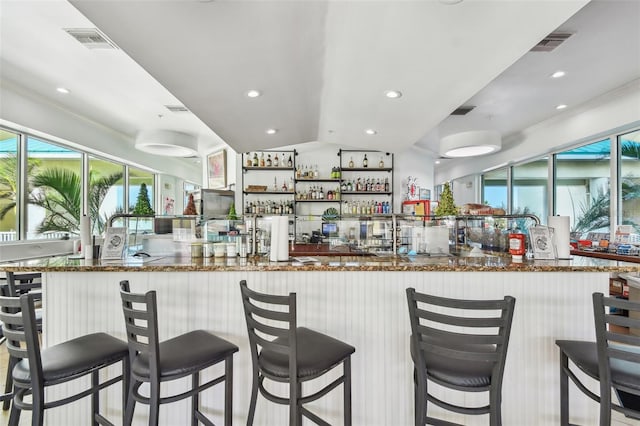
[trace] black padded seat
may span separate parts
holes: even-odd
[[[41,353],[41,357],[43,378],[47,386],[62,382],[68,381],[70,376],[81,375],[90,370],[114,363],[128,356],[128,347],[127,343],[106,333],[95,333],[76,338],[44,349]],[[13,372],[13,381],[28,384],[31,380],[31,373],[28,360],[24,358],[15,365]]]
[[[180,377],[194,373],[223,360],[239,350],[237,346],[204,330],[196,330],[159,343],[159,366],[161,380]],[[147,353],[141,353],[133,362],[131,368],[133,375],[150,377],[150,368]]]
[[[490,362],[469,362],[461,359],[436,357],[425,354],[425,364],[427,375],[435,381],[449,383],[460,387],[471,388],[475,387],[480,388],[490,386],[494,363]],[[457,345],[459,349],[464,351],[479,350],[479,345],[471,346],[461,345]],[[412,339],[410,343],[410,347],[412,358],[416,363],[416,359],[415,347]],[[487,345],[486,352],[489,353],[496,350],[494,345]]]
[[[314,377],[330,369],[355,352],[354,347],[334,338],[304,327],[298,327],[296,331],[298,348],[297,355],[298,378]],[[289,376],[289,354],[266,349],[263,349],[259,356],[259,365],[266,372],[274,376],[285,378]],[[288,336],[277,338],[272,342],[283,345],[288,346]]]
[[[160,343],[158,331],[156,291],[149,291],[143,294],[131,293],[128,280],[120,281],[120,291],[127,335],[131,367],[131,385],[128,391],[124,425],[128,426],[132,423],[136,402],[149,404],[149,414],[148,425],[157,426],[159,422],[159,408],[161,404],[174,402],[191,397],[191,426],[201,423],[207,425],[214,425],[201,411],[199,405],[199,397],[200,393],[217,384],[224,382],[224,426],[232,426],[233,355],[238,351],[238,346],[204,330],[191,331]],[[186,391],[161,397],[161,383],[178,379],[191,375],[191,382]],[[210,378],[204,383],[200,383],[201,371],[223,362],[224,373],[214,378]],[[149,383],[148,396],[141,394],[139,390],[143,383]]]
[[[251,396],[247,426],[253,425],[257,401],[258,392],[270,401],[289,406],[289,426],[301,426],[304,416],[319,426],[329,424],[304,406],[318,399],[342,384],[344,409],[343,418],[343,425],[350,426],[352,421],[351,408],[351,356],[355,351],[354,347],[329,336],[304,327],[297,327],[296,292],[285,295],[274,295],[257,292],[248,288],[246,281],[242,279],[240,287],[252,358],[253,375]],[[316,392],[304,395],[302,385],[331,371],[342,364],[342,375],[324,386],[312,386]],[[288,387],[288,395],[282,396],[271,392],[264,384],[265,380],[286,383]]]

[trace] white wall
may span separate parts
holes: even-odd
[[[640,80],[636,80],[616,90],[526,129],[517,134],[505,139],[503,143],[504,149],[497,154],[470,159],[448,160],[436,167],[434,181],[440,183],[460,177],[482,172],[488,169],[501,167],[562,150],[566,147],[596,140],[616,132],[640,127]]]
[[[11,85],[4,81],[0,81],[0,125],[16,128],[43,137],[53,136],[58,142],[62,142],[72,147],[86,150],[110,159],[121,161],[158,172],[180,177],[196,183],[201,183],[201,165],[196,163],[192,160],[163,157],[140,152],[135,149],[133,137],[116,131],[72,113],[45,99],[38,98],[16,86]]]

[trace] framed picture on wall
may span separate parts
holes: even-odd
[[[226,188],[226,150],[223,149],[207,156],[208,178],[208,189]]]
[[[421,188],[420,191],[420,199],[423,200],[430,200],[431,196],[431,192],[430,190],[425,188]]]

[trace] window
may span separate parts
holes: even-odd
[[[133,212],[138,202],[143,185],[146,190],[148,199],[153,210],[154,206],[154,176],[152,173],[138,169],[133,168],[129,168],[129,211]]]
[[[18,135],[0,128],[0,242],[7,241],[12,241],[18,239],[17,233],[18,227],[17,207],[18,183],[18,165],[17,161],[18,145]]]
[[[640,131],[635,131],[618,137],[618,146],[620,170],[619,183],[619,188],[618,192],[621,199],[620,217],[619,219],[620,223],[634,226],[636,233],[640,233]]]
[[[572,231],[585,234],[589,232],[610,232],[610,203],[609,190],[611,167],[611,147],[609,139],[607,139],[556,154],[556,161],[555,214],[570,217]]]
[[[547,187],[548,169],[548,159],[545,157],[512,168],[512,207],[511,212],[515,214],[533,214],[540,218],[541,223],[546,223],[546,219],[548,210]]]
[[[29,189],[27,216],[27,238],[60,238],[69,234],[78,234],[82,194],[81,187],[81,153],[47,142],[31,137],[27,137],[27,161],[34,166],[29,171],[29,183],[33,187]]]
[[[108,220],[114,213],[124,213],[124,165],[91,156],[89,158],[89,188],[88,203],[89,213],[92,223],[92,234],[101,235],[104,231]]]
[[[501,208],[508,212],[508,168],[503,168],[485,173],[482,178],[482,202],[495,208]]]

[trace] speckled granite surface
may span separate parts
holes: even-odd
[[[126,271],[164,272],[207,271],[450,271],[455,272],[482,271],[527,272],[632,272],[640,273],[640,265],[630,263],[576,256],[569,260],[526,260],[521,263],[513,263],[509,257],[490,256],[480,257],[428,257],[424,256],[354,257],[339,256],[341,257],[317,256],[315,261],[304,263],[292,259],[288,262],[270,262],[266,257],[228,258],[154,257],[144,258],[129,258],[121,260],[100,260],[88,261],[66,257],[51,257],[20,262],[0,264],[0,271],[54,271],[59,272],[88,271],[103,272]]]

